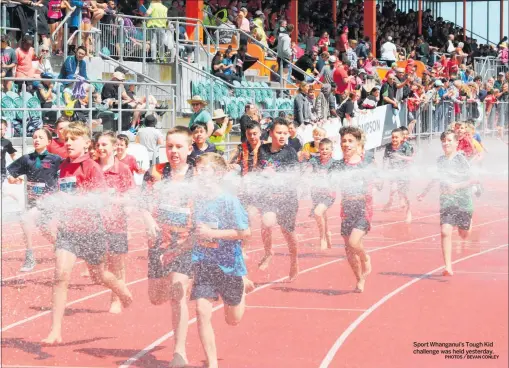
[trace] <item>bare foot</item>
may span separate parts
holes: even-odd
[[[412,220],[412,215],[410,211],[407,211],[406,220],[405,218],[405,223],[410,224],[411,224]]]
[[[297,277],[299,273],[299,268],[297,264],[292,264],[290,268],[289,279],[290,282],[294,281]]]
[[[358,281],[355,289],[354,290],[355,293],[363,293],[365,285],[365,280],[364,278],[360,278],[362,279]]]
[[[116,314],[120,314],[122,311],[122,305],[119,299],[114,301],[113,300],[110,306],[109,313]]]
[[[129,288],[125,287],[124,294],[125,295],[118,295],[119,298],[123,307],[126,308],[128,308],[129,307],[133,300],[133,298],[131,292],[127,289]]]
[[[251,292],[255,289],[255,286],[253,282],[245,276],[243,276],[244,290],[246,294],[250,293]]]
[[[272,255],[270,254],[266,254],[260,261],[258,266],[260,270],[265,271],[268,267],[272,259]]]
[[[382,212],[387,212],[391,210],[392,204],[393,203],[388,203],[382,208]]]
[[[327,232],[326,237],[327,243],[327,247],[328,249],[332,249],[332,234],[331,232]]]
[[[328,246],[328,243],[326,239],[321,239],[320,244],[320,249],[322,250],[326,250]]]
[[[369,255],[366,255],[366,260],[365,262],[361,262],[362,269],[363,275],[362,273],[363,277],[364,277],[370,274],[372,270],[371,259]]]
[[[90,273],[88,268],[84,268],[86,269],[83,269],[80,275],[82,276],[80,277],[86,277],[86,278],[90,277]]]
[[[173,359],[172,360],[169,365],[170,368],[184,368],[188,363],[187,358],[183,355],[179,353],[174,353]]]
[[[62,338],[60,333],[58,333],[51,331],[47,338],[42,340],[42,343],[48,345],[52,345],[62,343]]]
[[[453,272],[454,271],[450,270],[445,269],[442,273],[443,276],[453,276]]]
[[[249,259],[249,255],[248,257],[247,253],[245,249],[242,249],[243,256],[244,260],[245,260]]]

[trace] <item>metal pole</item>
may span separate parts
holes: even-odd
[[[122,23],[120,25],[120,33],[119,37],[120,49],[120,55],[119,57],[121,62],[123,62],[124,50],[125,43],[124,40],[124,23],[122,19]]]
[[[487,6],[487,13],[486,32],[486,37],[489,44],[489,28],[490,22],[489,18],[490,8],[489,10],[490,4],[489,6],[490,2],[488,1],[486,2]],[[472,39],[471,42],[472,44]]]
[[[170,128],[174,128],[175,127],[176,115],[175,93],[173,86],[170,86],[170,98],[172,106],[171,115]]]
[[[504,36],[504,0],[500,0],[500,35],[499,39],[502,39]],[[488,24],[489,26],[489,21]],[[509,33],[509,28],[508,31]],[[509,2],[508,3],[509,5]],[[509,37],[509,34],[508,35]]]
[[[6,13],[7,13],[5,4],[1,6],[2,10],[1,25],[1,26],[3,30],[6,26],[7,28],[7,17]],[[3,33],[7,34],[6,30],[1,31],[2,35]]]
[[[88,97],[88,110],[89,108],[88,114],[88,118],[89,128],[92,133],[93,126],[92,121],[92,91],[93,87],[90,85],[89,84]]]
[[[179,21],[177,18],[176,25],[176,50],[175,61],[176,65],[180,56],[180,49],[179,30],[180,28]],[[209,51],[210,53],[210,50]]]
[[[22,102],[22,106],[23,110],[22,115],[22,150],[23,154],[27,154],[27,141],[26,143],[27,135],[27,118],[26,103],[25,99],[26,91],[26,81],[24,81],[22,85],[22,96],[21,94]]]
[[[77,32],[78,40],[78,46],[81,46],[82,44],[81,23],[82,25],[82,14],[81,10],[80,10],[78,18],[79,19],[78,28],[78,34]]]
[[[66,21],[64,25],[64,34],[63,41],[64,63],[68,55],[68,43],[67,45],[69,35],[68,34],[69,31],[68,26],[68,22]]]
[[[470,27],[471,29],[471,35],[470,39],[473,39],[473,22],[474,6],[474,1],[472,0],[470,0],[471,6],[471,13],[470,11],[471,23]]]
[[[121,84],[119,84],[118,87],[118,133],[121,133],[122,129],[122,103],[121,99],[122,95],[122,91]]]
[[[38,51],[39,47],[38,28],[38,12],[36,8],[35,13],[35,34],[34,41],[35,45],[34,46],[35,53],[38,57],[39,53]]]
[[[147,52],[146,48],[147,42],[147,35],[146,22],[147,21],[143,20],[142,25],[143,41],[143,45],[142,50],[143,48],[142,65],[142,72],[144,75],[147,74],[147,67],[146,56]]]

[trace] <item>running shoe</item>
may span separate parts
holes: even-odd
[[[26,257],[23,265],[20,270],[20,272],[29,272],[33,270],[35,268],[36,264],[35,259],[32,257]]]

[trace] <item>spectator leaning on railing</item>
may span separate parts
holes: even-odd
[[[87,53],[85,46],[79,46],[76,50],[76,54],[74,55],[68,56],[62,65],[59,77],[59,79],[67,79],[71,80],[75,79],[75,75],[80,75],[83,79],[88,80],[87,69],[87,64],[85,60]],[[65,86],[73,82],[63,82],[62,85]]]

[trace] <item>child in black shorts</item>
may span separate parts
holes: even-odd
[[[296,181],[294,175],[299,173],[298,169],[299,161],[296,151],[286,144],[289,134],[287,122],[281,118],[276,118],[270,129],[272,142],[262,145],[259,150],[258,159],[258,169],[261,175],[266,177],[264,192],[259,205],[263,214],[262,223],[262,238],[265,249],[265,254],[259,264],[259,270],[266,270],[273,256],[272,245],[272,229],[276,224],[280,225],[282,233],[288,244],[291,261],[289,276],[291,282],[297,277],[299,270],[297,256],[297,240],[295,234],[295,226],[298,209],[298,200],[296,187],[292,187],[291,183]]]
[[[226,163],[222,157],[215,153],[205,153],[196,159],[197,177],[201,190],[196,199],[193,217],[195,228],[193,243],[193,254],[194,282],[191,295],[191,299],[196,301],[199,334],[207,359],[207,367],[214,368],[218,367],[217,352],[214,333],[211,322],[213,303],[221,297],[224,304],[225,320],[228,325],[236,325],[240,323],[245,310],[245,289],[243,280],[247,274],[247,270],[242,253],[242,241],[251,235],[249,225],[248,216],[239,199],[221,189],[220,182],[223,176],[228,171]]]
[[[452,232],[454,227],[458,227],[458,233],[462,239],[466,239],[470,235],[473,212],[472,185],[478,184],[478,181],[471,178],[470,171],[470,165],[465,155],[457,150],[458,142],[454,131],[449,130],[442,133],[441,138],[444,155],[438,158],[437,164],[438,168],[439,178],[432,180],[425,189],[422,194],[417,197],[420,202],[430,190],[436,182],[440,181],[440,208],[441,242],[443,255],[445,266],[443,273],[444,276],[452,276]]]

